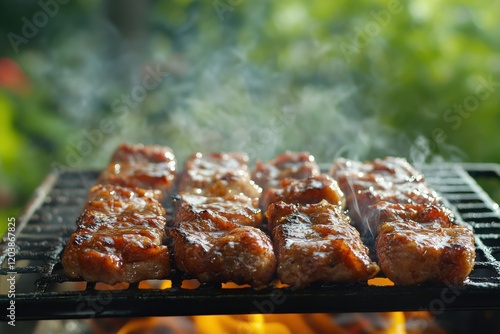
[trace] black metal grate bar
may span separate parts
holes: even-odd
[[[7,267],[7,243],[5,238],[0,244],[0,309],[5,310],[10,303],[5,282],[10,272],[16,272],[16,320],[116,317],[256,313],[362,312],[408,310],[429,310],[433,311],[475,309],[500,309],[500,213],[498,205],[479,187],[472,176],[500,177],[498,165],[477,164],[471,165],[443,164],[419,166],[426,176],[427,182],[445,197],[448,206],[455,212],[459,224],[467,224],[473,228],[476,238],[476,263],[468,281],[464,286],[453,286],[428,284],[412,287],[388,286],[372,281],[367,284],[317,284],[300,291],[276,286],[257,291],[247,287],[215,284],[198,284],[174,269],[168,280],[144,281],[138,284],[121,284],[111,287],[98,283],[88,283],[76,280],[68,280],[62,272],[61,255],[68,238],[75,228],[75,221],[80,213],[89,188],[95,182],[97,171],[67,171],[49,176],[44,184],[39,188],[24,214],[19,217],[16,235],[16,263],[14,271]],[[1,319],[7,322],[6,313],[1,311]]]

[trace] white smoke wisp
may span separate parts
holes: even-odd
[[[188,69],[182,77],[174,78],[160,87],[152,95],[163,94],[169,102],[167,106],[157,106],[164,111],[160,122],[149,123],[140,134],[144,142],[160,142],[173,147],[181,160],[194,151],[247,151],[252,159],[269,159],[286,150],[310,151],[318,162],[330,162],[337,156],[364,159],[379,152],[398,153],[404,146],[401,141],[391,138],[398,133],[381,124],[376,113],[357,109],[360,95],[355,83],[347,80],[330,84],[297,84],[288,74],[253,64],[246,56],[244,50],[234,47],[197,62],[188,63]],[[123,123],[122,135],[129,138],[128,133],[137,135],[137,122]],[[399,143],[400,147],[391,143]]]

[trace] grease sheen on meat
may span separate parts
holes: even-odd
[[[374,237],[376,252],[381,269],[394,283],[402,285],[412,285],[430,281],[445,282],[453,284],[463,284],[473,267],[475,255],[474,240],[472,232],[468,227],[453,225],[454,218],[450,210],[442,206],[442,200],[436,192],[424,182],[424,177],[403,158],[386,158],[363,163],[341,159],[335,162],[331,174],[339,179],[339,185],[346,194],[349,213],[358,228],[364,235]]]
[[[178,188],[178,192],[207,196],[223,197],[230,194],[243,194],[249,197],[254,198],[260,197],[262,190],[251,178],[249,169],[247,165],[248,161],[248,157],[245,153],[233,152],[226,153],[220,152],[213,153],[196,153],[190,156],[185,162],[183,172],[179,180]]]
[[[393,203],[385,201],[381,201],[376,204],[368,206],[364,213],[364,219],[363,224],[357,226],[361,231],[362,234],[373,233],[373,236],[377,236],[379,225],[385,222],[400,220],[412,220],[421,224],[435,224],[442,227],[451,227],[454,221],[454,217],[451,211],[445,207],[431,204],[405,204]]]
[[[307,152],[298,152],[286,151],[268,162],[262,162],[258,159],[252,172],[252,178],[264,190],[271,188],[279,187],[282,179],[304,179],[310,177],[320,175],[320,169],[313,156]]]
[[[280,183],[279,187],[268,189],[261,198],[261,206],[265,211],[271,203],[280,201],[297,204],[314,204],[325,200],[332,204],[336,204],[344,208],[345,204],[345,199],[343,194],[336,181],[326,174],[320,174],[320,175],[308,177],[309,178],[295,180],[293,179],[283,179]]]
[[[170,232],[174,240],[174,247],[175,261],[177,268],[194,276],[201,282],[225,282],[230,281],[240,284],[249,284],[255,288],[262,288],[268,286],[274,277],[276,262],[272,244],[268,236],[259,229],[249,226],[243,226],[232,222],[212,211],[196,212],[191,220],[180,221]]]
[[[98,184],[113,184],[125,187],[137,188],[154,189],[160,190],[164,196],[168,196],[171,192],[174,185],[176,174],[176,162],[175,157],[172,151],[169,147],[156,145],[144,145],[138,144],[134,145],[126,144],[122,144],[114,151],[111,161],[106,168],[101,173],[97,181]]]
[[[271,204],[266,214],[269,221],[273,227],[272,231],[274,246],[278,263],[277,274],[281,281],[294,287],[303,288],[314,282],[346,282],[365,281],[375,276],[379,270],[378,265],[370,260],[367,247],[362,243],[359,233],[354,227],[350,225],[348,217],[341,211],[340,207],[323,201],[317,204],[303,205],[288,204],[281,202]]]
[[[472,232],[469,228],[464,226],[442,227],[436,224],[432,225],[425,225],[409,220],[397,220],[384,223],[379,227],[376,242],[377,254],[382,271],[395,283],[401,285],[413,285],[425,282],[443,282],[451,284],[463,284],[473,267],[475,258],[474,237]]]
[[[362,179],[366,176],[378,176],[382,178],[384,182],[389,181],[393,183],[424,182],[424,175],[409,163],[406,159],[397,157],[386,157],[383,159],[375,159],[372,161],[363,162],[342,158],[338,158],[335,160],[330,172],[339,183],[350,178],[356,180],[360,178]],[[376,179],[364,179],[372,183]]]
[[[378,217],[372,208],[380,202],[387,202],[395,204],[410,205],[439,206],[442,200],[436,191],[424,182],[424,176],[412,166],[403,158],[388,157],[384,159],[376,159],[370,162],[360,162],[341,158],[336,159],[331,170],[331,175],[336,179],[346,198],[346,206],[355,225],[363,232],[369,230],[376,232],[372,225],[378,225],[372,217]]]
[[[63,254],[62,261],[65,274],[71,278],[81,278],[91,282],[103,282],[109,284],[114,284],[118,282],[137,282],[145,279],[166,278],[170,271],[170,254],[167,246],[162,245],[165,236],[165,228],[166,220],[164,216],[165,211],[161,205],[154,197],[154,191],[139,189],[133,189],[112,185],[96,185],[90,191],[89,200],[77,222],[77,230],[72,234]]]
[[[258,199],[249,197],[242,194],[231,194],[224,197],[209,197],[197,195],[185,194],[179,194],[174,197],[174,201],[176,212],[174,224],[184,221],[195,219],[196,214],[202,211],[211,211],[226,218],[230,221],[247,226],[261,227],[262,223],[262,212],[258,207]]]

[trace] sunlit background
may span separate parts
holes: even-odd
[[[17,215],[35,189],[50,172],[62,168],[102,168],[119,141],[157,143],[172,146],[180,162],[193,151],[243,150],[253,159],[267,159],[284,150],[308,150],[321,162],[331,162],[336,156],[364,159],[387,155],[401,155],[413,162],[457,161],[468,162],[500,162],[500,39],[499,2],[481,0],[469,2],[452,0],[378,1],[249,1],[245,0],[99,1],[44,0],[4,2],[0,5],[0,235],[5,229],[7,217]]]

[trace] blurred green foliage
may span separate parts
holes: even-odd
[[[54,166],[80,168],[103,166],[115,145],[121,141],[155,142],[171,145],[181,159],[194,150],[241,149],[251,151],[254,157],[268,158],[283,149],[305,149],[315,154],[318,160],[327,161],[340,154],[362,159],[389,154],[403,155],[414,161],[477,161],[500,162],[500,113],[500,42],[498,38],[500,2],[443,0],[387,1],[311,1],[176,0],[150,2],[76,1],[51,7],[55,15],[49,15],[38,2],[0,4],[0,57],[13,59],[29,79],[31,88],[21,93],[6,85],[0,86],[1,235],[8,216],[17,214],[37,186]],[[169,71],[159,86],[127,104],[125,98],[130,98],[148,69]],[[32,23],[42,10],[48,19],[26,43],[13,46],[12,33],[22,37],[26,20]],[[108,119],[113,128],[88,147],[88,134],[100,130],[102,119]]]

